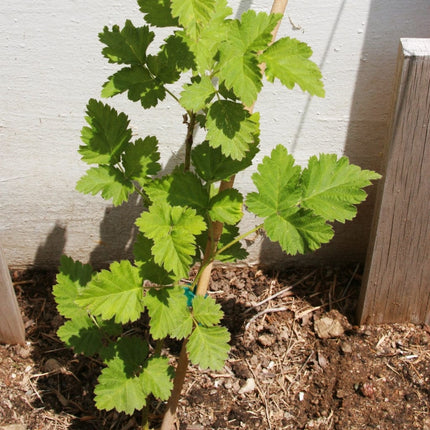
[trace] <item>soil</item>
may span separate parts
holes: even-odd
[[[225,313],[225,322],[232,334],[230,357],[221,372],[203,371],[190,367],[178,412],[178,428],[184,430],[233,429],[430,429],[430,327],[426,325],[398,324],[359,327],[354,324],[354,313],[360,281],[360,267],[296,269],[279,274],[248,267],[232,267],[215,269],[210,292],[221,304]],[[59,341],[55,331],[64,322],[58,314],[51,293],[56,273],[39,271],[21,272],[15,271],[12,275],[19,303],[23,312],[27,339],[26,346],[0,346],[0,428],[53,429],[137,429],[140,417],[97,410],[94,405],[92,391],[101,369],[101,362],[74,354]],[[151,417],[155,428],[159,423],[164,404],[153,401]],[[180,345],[172,343],[169,352],[177,353]],[[22,426],[8,427],[14,423]]]

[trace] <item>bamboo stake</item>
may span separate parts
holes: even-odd
[[[167,407],[160,430],[173,430],[176,417],[176,412],[179,399],[188,366],[188,355],[186,351],[186,341],[184,341],[182,347],[176,370],[172,394],[168,402]],[[203,270],[200,276],[196,291],[196,295],[205,295],[208,289],[210,280],[213,263],[206,264],[211,258],[216,251],[223,227],[222,223],[216,221],[212,223],[212,238],[208,238],[203,260],[202,265],[208,264]],[[271,13],[279,13],[284,15],[288,0],[274,0],[271,9]],[[233,187],[235,178],[233,177],[228,181],[221,181],[219,192]],[[272,43],[274,42],[281,22],[281,19],[272,32]],[[254,106],[246,107],[251,114]],[[266,66],[261,65],[262,74]]]

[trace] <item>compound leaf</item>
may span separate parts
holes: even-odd
[[[166,357],[152,357],[147,360],[143,368],[143,372],[140,376],[141,381],[145,392],[151,393],[158,399],[163,400],[167,400],[170,396],[173,385],[173,370]]]
[[[367,195],[363,188],[371,184],[371,180],[380,178],[380,175],[372,171],[360,169],[358,166],[350,164],[346,157],[342,157],[338,160],[336,154],[321,154],[318,158],[314,156],[309,159],[308,166],[303,172],[302,178],[303,186],[303,197],[302,206],[311,209],[317,214],[330,221],[338,221],[343,223],[354,218],[357,211],[355,205],[364,201]]]
[[[220,147],[223,154],[235,160],[242,160],[246,155],[259,132],[259,118],[258,114],[250,115],[245,109],[242,104],[226,100],[218,100],[213,103],[209,109],[206,122],[207,134],[206,138],[211,146],[215,148]]]
[[[116,110],[105,104],[94,99],[90,99],[87,105],[87,115],[86,120],[90,127],[83,127],[81,134],[81,138],[85,145],[81,145],[78,152],[82,155],[82,160],[89,164],[115,164],[119,162],[120,154],[129,143],[132,133],[128,127],[129,123],[128,117],[123,113],[118,114]]]
[[[227,358],[230,347],[228,343],[230,339],[230,335],[227,328],[218,326],[210,327],[196,326],[187,343],[186,347],[189,354],[190,360],[193,364],[198,365],[203,369],[209,368],[213,370],[220,370],[222,369]]]
[[[271,83],[277,77],[286,88],[292,89],[297,83],[303,91],[307,91],[309,94],[324,97],[325,94],[323,86],[321,73],[317,65],[308,58],[312,55],[312,50],[306,43],[287,37],[277,41],[263,52],[260,57],[260,61],[266,64],[265,74]]]
[[[57,305],[57,309],[60,314],[67,318],[87,317],[87,312],[75,303],[75,301],[83,289],[91,279],[93,275],[93,268],[88,264],[83,265],[80,261],[75,261],[71,258],[63,255],[60,260],[59,272],[56,277],[56,283],[53,288],[53,293]]]
[[[214,299],[210,297],[195,296],[192,302],[193,314],[198,323],[206,327],[211,327],[217,325],[221,320],[223,316],[223,313],[220,305],[216,303]]]
[[[173,271],[175,275],[179,278],[188,276],[188,272],[192,261],[192,257],[195,253],[195,236],[201,233],[206,228],[206,224],[201,216],[197,215],[194,209],[177,206],[171,206],[164,202],[157,202],[150,207],[149,212],[143,213],[136,223],[139,228],[146,236],[154,241],[154,245],[152,248],[155,263],[162,265],[168,271]]]
[[[210,205],[209,214],[212,220],[220,221],[220,222],[233,225],[239,222],[243,214],[242,210],[243,198],[239,191],[235,189],[228,189],[220,192],[210,199]]]
[[[144,18],[147,23],[154,26],[159,27],[164,27],[179,26],[179,23],[177,19],[172,17],[170,6],[170,0],[138,0],[139,7],[141,12],[145,14]]]
[[[110,31],[107,26],[99,35],[99,40],[107,46],[102,50],[103,55],[112,63],[136,65],[145,63],[146,57],[146,51],[149,45],[154,40],[154,33],[146,26],[136,28],[129,19],[127,20],[122,31],[115,25]]]
[[[211,80],[208,76],[203,76],[199,82],[193,82],[192,84],[188,84],[184,85],[184,91],[181,92],[181,96],[180,103],[185,109],[190,111],[197,112],[205,107],[211,100],[215,94],[215,90]]]
[[[109,270],[103,270],[97,274],[84,290],[76,302],[81,306],[85,307],[94,315],[100,315],[105,321],[114,318],[116,322],[124,324],[128,322],[136,321],[140,316],[144,309],[143,304],[143,292],[142,287],[143,281],[139,273],[139,269],[126,260],[112,263]]]
[[[145,305],[151,318],[150,333],[154,339],[161,339],[170,336],[174,338],[181,339],[189,335],[192,330],[192,318],[187,306],[187,300],[182,287],[165,287],[160,289],[154,288],[150,288],[147,292],[144,298]]]

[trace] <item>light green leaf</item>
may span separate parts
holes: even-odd
[[[126,260],[119,262],[115,262],[110,265],[110,270],[103,270],[90,282],[76,302],[81,306],[85,307],[94,315],[100,315],[103,319],[108,320],[115,317],[115,322],[124,324],[130,321],[136,321],[140,316],[144,309],[143,302],[143,292],[142,287],[143,281],[139,274],[139,269]]]
[[[73,348],[76,353],[81,353],[87,356],[92,356],[99,353],[103,350],[105,342],[108,340],[109,335],[118,335],[122,332],[122,327],[110,321],[98,321],[97,324],[90,318],[85,311],[85,315],[75,317],[71,320],[66,321],[65,324],[60,327],[57,332],[58,337],[69,347]]]
[[[57,305],[57,309],[60,314],[67,318],[71,318],[86,317],[88,313],[74,302],[82,290],[92,278],[93,274],[93,268],[88,264],[83,265],[80,261],[75,261],[71,258],[63,255],[60,260],[60,265],[59,272],[56,277],[56,283],[53,288],[53,293]]]
[[[192,330],[192,318],[187,306],[187,300],[182,287],[165,287],[160,289],[152,288],[148,290],[144,298],[144,303],[151,319],[150,328],[150,333],[154,339],[162,339],[168,336],[179,339],[184,338],[190,334]]]
[[[126,149],[122,157],[122,160],[126,177],[137,181],[142,184],[146,183],[146,178],[151,175],[156,175],[161,168],[159,163],[160,155],[158,151],[158,142],[156,136],[148,136],[143,139],[137,139],[134,145],[129,145]]]
[[[191,155],[193,164],[198,175],[204,180],[210,182],[215,182],[228,179],[233,175],[243,170],[252,165],[252,160],[259,150],[256,143],[251,144],[249,149],[246,153],[245,157],[239,161],[223,155],[221,148],[212,148],[206,140],[201,144],[196,146],[193,150]]]
[[[81,134],[81,138],[85,145],[81,145],[78,152],[82,155],[82,160],[89,164],[115,164],[119,161],[120,155],[124,149],[129,143],[132,133],[128,127],[129,123],[128,117],[122,113],[118,114],[116,110],[101,102],[91,99],[87,105],[87,115],[86,120],[90,127],[83,127]]]
[[[367,194],[362,188],[371,185],[371,180],[379,179],[380,175],[372,171],[360,169],[358,166],[350,164],[346,157],[342,157],[338,160],[336,154],[321,154],[318,158],[315,156],[311,157],[308,163],[308,167],[303,172],[302,180],[303,182],[303,195],[302,206],[311,209],[317,214],[330,221],[338,221],[343,223],[354,218],[357,211],[355,205],[360,203],[366,199]]]
[[[137,0],[140,7],[140,11],[145,14],[144,18],[147,23],[154,26],[159,27],[179,26],[178,20],[172,17],[171,13],[170,4],[170,0]]]
[[[246,155],[259,132],[259,114],[250,115],[245,109],[242,104],[226,100],[220,100],[213,103],[209,109],[207,118],[206,127],[208,131],[206,138],[211,146],[215,148],[220,147],[223,154],[230,157],[235,160],[242,160]]]
[[[257,57],[257,52],[266,48],[271,41],[272,37],[271,32],[274,28],[282,15],[268,15],[263,12],[257,14],[252,9],[242,14],[241,21],[234,21],[229,28],[228,36],[222,44],[220,48],[219,73],[219,77],[228,89],[232,89],[237,96],[241,99],[246,106],[251,106],[254,102],[262,87],[262,76]]]
[[[192,302],[193,314],[198,323],[206,327],[211,327],[218,324],[221,320],[224,314],[223,313],[220,305],[216,303],[214,299],[210,297],[195,296]]]
[[[166,93],[163,83],[156,79],[154,79],[146,68],[139,66],[133,66],[121,69],[113,75],[109,77],[107,82],[103,86],[102,97],[112,97],[118,94],[128,91],[128,98],[133,101],[140,101],[142,106],[146,109],[156,106],[159,100],[164,100]]]
[[[265,50],[260,57],[260,61],[266,64],[265,74],[270,82],[273,82],[277,77],[286,88],[292,89],[297,83],[303,91],[307,91],[309,94],[324,97],[325,93],[323,86],[321,73],[317,65],[308,58],[312,55],[312,50],[307,44],[291,38],[286,37],[279,40]]]
[[[172,16],[178,18],[179,23],[183,26],[185,30],[193,39],[197,39],[200,31],[203,28],[208,24],[215,11],[216,0],[171,0],[171,4]]]
[[[154,40],[154,33],[150,31],[148,26],[136,28],[129,19],[127,20],[123,29],[121,30],[115,25],[110,31],[107,26],[99,36],[100,41],[107,46],[102,51],[103,55],[112,63],[136,65],[137,64],[141,65],[145,63],[146,55],[146,51],[149,45]]]
[[[185,109],[190,111],[197,112],[202,109],[211,101],[215,94],[215,90],[211,80],[208,76],[203,76],[199,82],[193,82],[192,84],[188,84],[184,85],[184,91],[181,92],[181,96],[180,103]]]
[[[170,396],[173,385],[173,370],[166,357],[150,357],[145,364],[141,375],[140,376],[145,392],[151,393],[158,399],[163,400],[167,400]]]
[[[113,205],[117,206],[128,200],[129,195],[134,192],[134,187],[131,181],[125,177],[121,171],[115,167],[103,165],[102,166],[90,168],[82,178],[77,182],[76,189],[85,194],[90,194],[94,195],[100,192],[102,197],[107,200],[112,199]]]
[[[98,384],[95,389],[95,402],[98,409],[110,410],[114,409],[119,412],[124,412],[131,415],[136,410],[141,410],[146,403],[146,399],[150,392],[146,391],[142,379],[141,369],[144,364],[148,351],[147,343],[138,337],[120,338],[116,344],[111,349],[113,356],[107,360],[107,367],[103,369],[98,379]]]
[[[187,343],[187,350],[189,354],[190,360],[193,364],[198,365],[203,369],[209,368],[213,370],[220,370],[222,369],[227,358],[230,347],[228,343],[230,339],[230,334],[226,328],[218,326],[210,327],[196,326]]]
[[[243,213],[242,211],[243,199],[242,195],[235,189],[229,189],[220,192],[210,200],[210,205],[209,214],[212,220],[220,221],[220,222],[228,224],[235,224],[239,222],[242,217]]]
[[[163,202],[157,202],[150,207],[149,212],[143,213],[136,223],[139,228],[146,236],[154,241],[154,245],[152,251],[156,263],[162,265],[168,271],[173,271],[178,278],[184,277],[188,276],[188,272],[195,252],[195,236],[205,230],[206,225],[202,217],[196,214],[194,209],[177,206],[171,206]]]

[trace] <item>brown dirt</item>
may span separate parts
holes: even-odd
[[[232,351],[222,372],[200,371],[194,367],[190,369],[179,408],[180,430],[233,429],[430,429],[430,327],[404,324],[359,327],[352,325],[357,293],[360,283],[357,267],[305,269],[293,270],[281,275],[245,267],[214,271],[211,293],[222,305],[225,313],[225,322],[232,334]],[[14,272],[13,280],[24,317],[28,342],[25,347],[0,345],[0,425],[23,424],[28,429],[137,429],[140,415],[130,417],[114,412],[100,412],[93,406],[92,391],[101,367],[98,361],[73,354],[56,337],[56,330],[63,321],[56,311],[51,292],[56,274],[44,272]],[[320,338],[323,322],[330,322],[338,331],[328,338]],[[153,401],[152,418],[156,427],[164,405]],[[281,291],[285,292],[264,303],[259,303]],[[170,345],[170,352],[177,352],[178,344]]]

